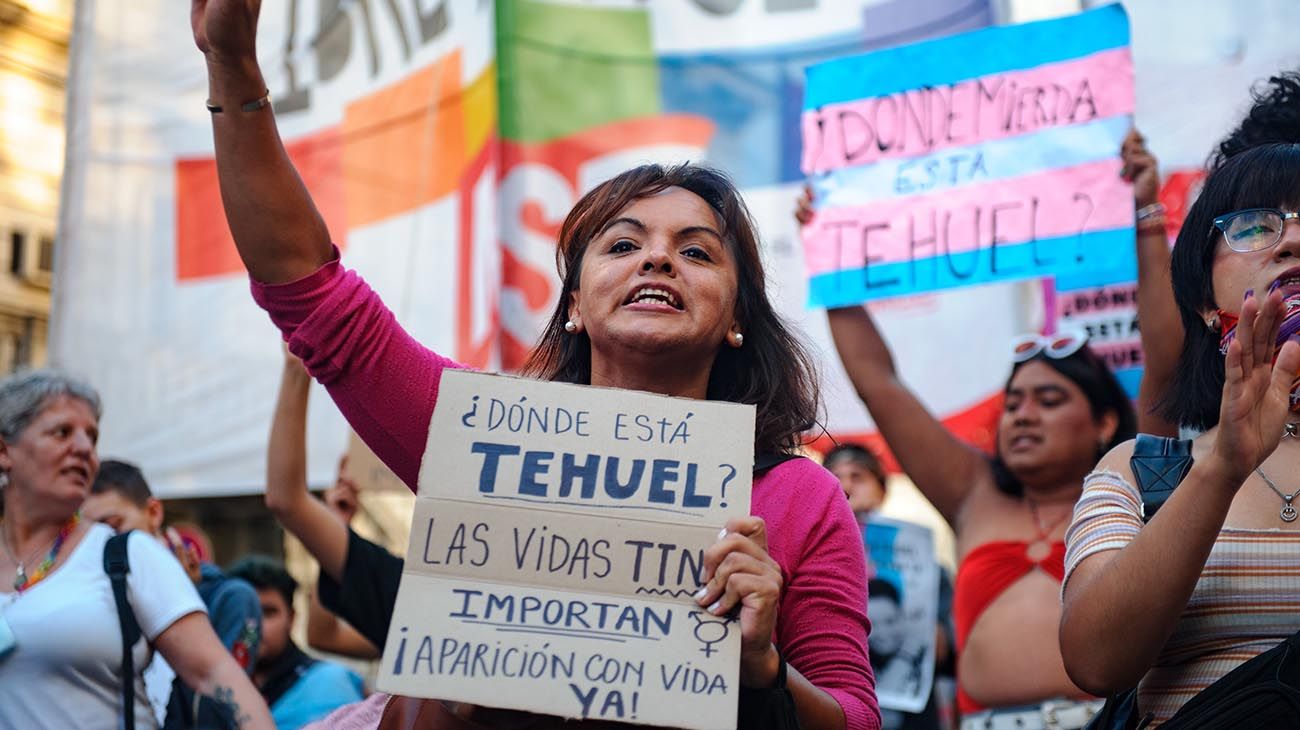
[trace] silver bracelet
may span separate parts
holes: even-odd
[[[271,97],[268,90],[262,97],[242,104],[239,109],[244,112],[254,112],[270,106],[271,104]],[[209,99],[205,104],[208,111],[214,114],[224,112],[224,107],[216,104]]]
[[[1157,202],[1142,207],[1136,211],[1136,221],[1141,222],[1148,219],[1160,217],[1161,219],[1167,212],[1167,208],[1161,203]]]

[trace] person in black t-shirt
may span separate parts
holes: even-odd
[[[266,504],[286,530],[298,538],[321,566],[317,592],[323,607],[346,621],[355,632],[343,626],[334,632],[336,639],[328,649],[350,654],[376,656],[385,644],[404,561],[355,533],[347,524],[356,511],[355,490],[342,482],[327,492],[325,503],[313,497],[307,489],[306,464],[306,419],[311,378],[298,360],[287,352],[268,447]],[[348,591],[342,591],[339,585],[348,585]]]

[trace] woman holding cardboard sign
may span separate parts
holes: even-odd
[[[621,174],[584,196],[567,218],[560,232],[561,299],[526,372],[541,378],[757,405],[756,452],[789,454],[816,416],[817,398],[812,363],[769,304],[752,223],[733,185],[719,174],[699,167],[646,166]],[[232,233],[253,281],[254,294],[315,377],[322,381],[356,430],[407,484],[414,487],[442,371],[457,364],[429,351],[409,337],[360,278],[341,267],[321,218],[295,172],[279,139],[254,49],[258,6],[254,0],[192,0],[192,26],[197,45],[206,56],[221,193]],[[706,556],[697,604],[718,615],[738,610],[742,636],[741,686],[755,690],[788,687],[803,728],[875,728],[880,723],[866,653],[865,564],[860,535],[833,475],[805,460],[793,459],[771,468],[754,481],[751,516],[734,518]]]
[[[1025,728],[1042,727],[1051,713],[1062,727],[1080,727],[1096,707],[1074,683],[1066,673],[1057,636],[1060,613],[1060,581],[1064,573],[1064,533],[1085,476],[1104,452],[1134,435],[1137,423],[1126,393],[1101,358],[1088,348],[1085,335],[1025,336],[1014,343],[1012,372],[1006,383],[993,460],[952,436],[900,379],[888,346],[865,307],[829,310],[830,329],[846,372],[901,466],[955,530],[960,561],[953,606],[958,652],[959,709],[969,721],[1020,722]],[[1168,376],[1180,339],[1172,336],[1176,314],[1168,290],[1168,248],[1162,219],[1155,215],[1139,223],[1139,305],[1151,371]],[[1134,183],[1135,205],[1139,210],[1155,202],[1158,186],[1156,163],[1135,131],[1123,143],[1124,175]],[[1159,399],[1164,377],[1143,383],[1145,403]],[[795,215],[805,224],[812,214],[806,195]],[[1151,417],[1145,425],[1148,430],[1168,432],[1169,425]]]

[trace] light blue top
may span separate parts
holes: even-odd
[[[363,679],[354,672],[339,664],[326,661],[316,661],[300,678],[270,709],[275,725],[281,730],[296,730],[304,725],[324,717],[342,705],[364,700]]]

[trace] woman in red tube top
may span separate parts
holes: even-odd
[[[997,454],[992,460],[954,437],[896,377],[886,345],[864,308],[832,310],[828,315],[838,351],[860,395],[905,471],[954,529],[960,558],[953,609],[956,628],[959,709],[966,718],[989,709],[1017,708],[1059,698],[1084,698],[1065,673],[1057,638],[1060,615],[1060,582],[1064,574],[1064,532],[1083,481],[1102,453],[1135,434],[1136,419],[1125,393],[1114,376],[1078,335],[1065,335],[1048,339],[1045,346],[1028,337],[1021,341],[1005,392],[1005,405],[998,425]]]
[[[1095,707],[1074,707],[1074,701],[1090,699],[1066,675],[1058,641],[1065,530],[1084,478],[1107,450],[1135,433],[1136,416],[1121,386],[1080,335],[1017,341],[1015,361],[1005,388],[1005,406],[998,425],[996,456],[991,458],[953,437],[901,380],[888,347],[866,308],[854,307],[828,311],[831,332],[846,371],[888,445],[906,473],[954,529],[960,561],[953,605],[957,644],[958,706],[966,722],[982,728],[992,714],[1001,715],[989,727],[1080,727]],[[1162,227],[1146,224],[1139,228],[1140,291],[1148,294],[1168,287],[1168,250]],[[1134,178],[1136,203],[1139,208],[1154,202],[1158,185],[1155,163],[1134,132],[1124,144],[1126,171]],[[1153,331],[1177,330],[1172,296],[1141,312]],[[1148,367],[1162,373],[1177,354],[1166,348],[1148,353]],[[1168,431],[1164,423],[1144,423],[1144,430]]]

